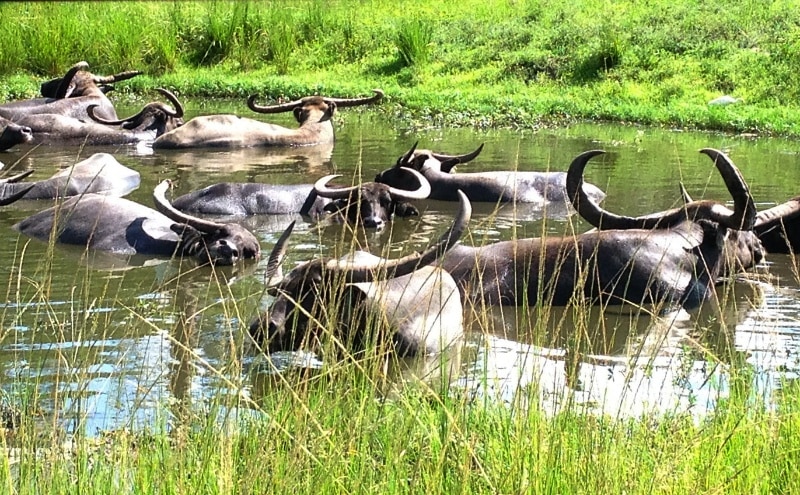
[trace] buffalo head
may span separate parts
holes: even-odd
[[[175,108],[174,110],[160,101],[148,103],[139,113],[124,119],[107,119],[95,115],[96,105],[90,105],[87,109],[88,115],[98,123],[109,125],[119,125],[124,129],[135,131],[155,131],[156,137],[160,135],[183,125],[184,108],[175,95],[166,89],[157,88],[157,91],[167,98]]]
[[[456,244],[467,226],[471,215],[471,206],[465,195],[459,191],[460,209],[451,227],[442,235],[438,241],[421,252],[393,260],[380,259],[376,262],[367,263],[349,262],[333,259],[318,259],[303,263],[281,277],[280,266],[294,223],[287,228],[277,242],[270,255],[267,267],[268,292],[275,298],[269,310],[258,317],[250,324],[250,332],[256,341],[265,342],[268,352],[299,349],[309,332],[313,332],[319,316],[330,310],[326,307],[338,294],[341,288],[348,284],[377,282],[407,275],[439,259]]]
[[[319,196],[336,200],[325,207],[327,211],[341,214],[347,221],[354,224],[361,221],[365,227],[381,229],[394,215],[402,217],[419,215],[419,211],[407,201],[425,199],[430,195],[431,189],[429,182],[417,171],[410,169],[404,169],[405,173],[418,183],[413,189],[400,189],[376,182],[371,182],[348,187],[332,188],[328,186],[329,182],[340,175],[328,175],[318,180],[313,187]]]
[[[379,101],[383,96],[383,92],[378,89],[373,89],[374,95],[370,97],[358,98],[332,98],[317,96],[306,97],[285,103],[267,106],[257,105],[255,101],[259,95],[252,95],[248,98],[247,105],[253,111],[259,113],[281,113],[291,111],[299,124],[323,122],[331,119],[338,107],[344,108],[369,104]]]
[[[141,74],[141,71],[126,71],[109,76],[99,76],[88,72],[88,63],[81,61],[70,67],[63,77],[52,79],[41,84],[41,93],[43,97],[58,99],[86,96],[96,96],[110,92],[113,88],[112,83],[118,82],[129,79]]]
[[[170,181],[164,180],[154,189],[154,198],[156,209],[179,225],[173,225],[172,230],[181,235],[180,250],[183,255],[196,257],[199,263],[204,264],[232,265],[243,260],[260,258],[260,245],[256,237],[248,230],[237,224],[223,224],[195,217],[179,211],[172,206],[166,199],[165,194],[170,185]]]
[[[483,143],[474,151],[461,155],[450,155],[433,152],[429,150],[416,150],[417,143],[415,143],[410,150],[401,156],[393,167],[376,175],[375,181],[403,189],[413,187],[412,182],[414,178],[403,171],[411,169],[424,173],[429,171],[433,172],[450,173],[456,165],[474,160],[481,152],[483,148]]]
[[[32,130],[31,127],[19,125],[7,119],[0,117],[0,151],[6,150],[16,145],[30,142],[33,138]]]

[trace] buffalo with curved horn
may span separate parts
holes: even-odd
[[[434,354],[459,341],[463,334],[462,306],[457,287],[448,273],[429,265],[441,257],[456,244],[466,228],[471,214],[470,203],[462,193],[459,211],[452,225],[437,242],[421,252],[393,260],[376,257],[363,252],[341,259],[316,259],[299,265],[284,276],[280,276],[280,266],[293,225],[286,229],[270,254],[267,270],[268,290],[275,298],[268,311],[256,318],[250,325],[250,334],[270,352],[299,349],[313,337],[320,337],[319,324],[333,329],[334,335],[344,346],[359,351],[371,345],[386,345],[401,355]],[[378,335],[367,334],[367,329],[378,327]]]
[[[334,142],[334,130],[331,119],[337,108],[357,106],[375,103],[383,97],[383,92],[375,88],[373,96],[362,98],[333,98],[317,96],[307,97],[286,103],[267,106],[262,106],[255,103],[257,96],[253,94],[248,100],[248,107],[256,113],[270,114],[292,111],[300,127],[294,129],[234,115],[212,115],[195,117],[179,128],[160,136],[154,143],[154,148],[173,149],[204,147],[306,146]]]
[[[170,205],[165,196],[170,181],[164,181],[155,188],[153,195],[158,211],[125,199],[95,194],[86,194],[71,198],[53,207],[35,214],[14,225],[16,231],[47,242],[54,234],[56,242],[82,246],[102,251],[125,255],[148,255],[194,257],[201,264],[231,265],[243,260],[256,259],[260,256],[260,244],[253,234],[237,224],[223,224],[202,219],[179,212]]]
[[[775,206],[757,213],[752,234],[758,237],[760,247],[768,253],[785,254],[796,253],[800,247],[800,195]],[[681,182],[680,186],[682,196],[685,203],[693,202],[692,198]]]
[[[516,305],[537,304],[567,305],[577,297],[593,304],[651,303],[678,304],[688,308],[696,307],[709,297],[722,269],[726,239],[731,231],[752,229],[755,219],[755,208],[748,187],[733,163],[720,151],[704,149],[704,153],[714,160],[734,200],[734,211],[729,210],[714,202],[698,202],[685,208],[645,217],[626,217],[603,210],[587,195],[583,187],[583,171],[589,160],[603,151],[586,151],[572,161],[566,182],[574,196],[573,203],[580,214],[603,229],[574,236],[524,239],[500,242],[481,247],[458,246],[445,255],[441,266],[450,272],[468,298],[490,304]]]
[[[245,216],[269,214],[273,215],[298,213],[316,220],[329,213],[335,213],[336,218],[374,228],[380,228],[394,216],[404,217],[418,215],[419,211],[408,201],[428,198],[430,187],[423,175],[411,169],[406,169],[408,174],[416,178],[417,183],[414,189],[404,190],[373,182],[346,187],[332,187],[328,184],[338,175],[327,175],[313,184],[289,185],[279,185],[256,183],[220,183],[180,196],[173,201],[173,205],[179,210],[196,214]]]
[[[509,202],[534,204],[541,208],[552,208],[555,213],[562,209],[566,215],[569,211],[569,200],[565,189],[566,172],[534,172],[500,171],[461,173],[452,173],[454,167],[458,164],[471,162],[480,154],[483,148],[483,143],[474,151],[461,155],[451,155],[424,150],[416,150],[417,143],[410,150],[398,159],[394,167],[378,174],[374,180],[402,188],[407,178],[397,173],[404,168],[412,168],[421,172],[431,184],[431,199],[450,201],[457,199],[455,190],[463,190],[472,202],[504,203]],[[584,184],[588,194],[597,201],[601,201],[605,195],[598,187],[591,184]]]
[[[83,120],[88,120],[87,108],[91,105],[97,105],[96,114],[102,118],[111,119],[117,119],[117,115],[112,103],[98,84],[106,85],[135,77],[142,73],[138,71],[129,71],[110,76],[97,76],[87,71],[88,64],[82,61],[72,66],[63,77],[46,82],[42,86],[42,93],[44,97],[7,103],[0,106],[0,115],[16,122],[24,116],[44,114],[51,114]]]
[[[89,118],[85,121],[70,117],[56,114],[37,114],[27,115],[18,119],[17,123],[29,126],[33,132],[33,142],[46,144],[55,143],[63,144],[71,142],[90,145],[132,144],[142,142],[153,141],[158,135],[182,125],[183,108],[179,101],[171,92],[161,88],[157,90],[175,106],[175,111],[162,102],[151,102],[135,115],[126,119],[107,119],[98,115],[99,107],[94,104],[89,105],[86,111]]]
[[[144,140],[142,134],[146,134],[149,139],[153,140],[159,136],[183,125],[184,107],[172,92],[162,88],[155,89],[174,105],[174,109],[161,102],[153,102],[149,103],[134,115],[123,119],[105,119],[95,114],[96,105],[90,105],[87,110],[89,117],[96,122],[111,126],[119,126],[124,130],[137,134],[140,140]]]

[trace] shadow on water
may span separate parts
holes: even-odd
[[[227,407],[247,409],[249,399],[276,393],[275,378],[258,364],[264,357],[247,346],[246,323],[272,300],[264,294],[265,258],[240,273],[212,272],[161,259],[122,258],[28,241],[9,227],[48,203],[44,201],[2,208],[0,220],[9,238],[0,247],[0,286],[8,287],[2,311],[4,333],[0,337],[0,385],[7,391],[20,384],[36,390],[42,406],[61,423],[88,433],[123,427],[185,424],[190,416],[220,401]],[[754,391],[768,397],[787,379],[796,379],[800,363],[800,285],[792,257],[770,257],[768,284],[734,283],[720,288],[720,307],[655,316],[633,309],[491,308],[474,323],[462,350],[443,359],[400,361],[385,369],[387,391],[417,376],[431,383],[451,382],[454,389],[469,396],[533,404],[554,412],[569,404],[615,415],[637,415],[649,411],[687,411],[700,416],[727,393],[729,370],[742,362],[754,370]],[[311,183],[330,172],[344,174],[343,180],[371,180],[417,142],[423,147],[450,154],[466,153],[485,143],[483,154],[460,171],[510,170],[563,171],[579,152],[600,148],[609,152],[587,168],[587,179],[606,191],[605,208],[631,215],[663,210],[679,202],[678,184],[681,180],[695,197],[731,201],[711,162],[697,151],[706,146],[725,150],[742,169],[760,208],[799,194],[800,161],[795,142],[778,139],[752,140],[734,136],[605,125],[581,125],[539,132],[459,129],[432,129],[413,133],[399,131],[375,114],[351,112],[337,121],[337,144],[332,148],[161,151],[133,146],[85,148],[49,146],[16,149],[0,154],[2,162],[36,169],[37,177],[45,177],[96,152],[111,152],[120,163],[141,172],[141,186],[127,197],[152,207],[152,190],[163,178],[177,179],[171,197],[218,182]],[[322,255],[338,257],[358,247],[392,259],[427,246],[452,219],[456,204],[425,200],[417,204],[423,216],[396,220],[384,231],[353,234],[337,224],[298,222],[285,267]],[[539,211],[476,203],[467,243],[479,244],[512,238],[570,233],[566,211],[544,222]],[[267,254],[285,226],[298,217],[241,219],[259,238]],[[322,364],[302,355],[274,356],[279,369],[317,368]],[[589,227],[572,215],[575,232]],[[233,110],[220,106],[204,110],[225,113]]]

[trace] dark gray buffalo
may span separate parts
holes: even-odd
[[[125,199],[95,194],[86,194],[71,198],[58,205],[35,214],[14,225],[16,231],[47,242],[54,234],[56,242],[87,247],[93,249],[123,255],[148,255],[194,257],[201,264],[232,265],[242,260],[257,259],[260,255],[260,244],[253,234],[237,224],[225,224],[204,220],[184,214],[174,209],[166,199],[165,194],[170,182],[165,180],[155,188],[154,195],[155,204],[159,211]]]
[[[332,336],[342,348],[356,352],[368,349],[390,350],[405,356],[437,353],[459,342],[463,334],[463,310],[457,286],[450,275],[437,267],[427,266],[438,259],[456,243],[466,228],[471,214],[470,202],[462,195],[459,212],[451,227],[437,242],[421,252],[393,260],[384,259],[362,252],[340,259],[318,259],[302,263],[284,276],[279,275],[281,261],[293,225],[286,230],[276,244],[269,258],[267,276],[270,283],[269,291],[275,298],[268,311],[262,314],[250,324],[250,334],[270,352],[315,347],[324,329],[332,329]],[[366,331],[375,328],[376,333]]]
[[[337,108],[351,107],[373,103],[381,99],[383,95],[382,91],[376,89],[371,97],[350,99],[313,96],[277,105],[262,106],[255,103],[256,95],[251,96],[248,100],[248,107],[255,112],[265,114],[281,113],[291,111],[301,127],[294,129],[234,115],[212,115],[195,117],[179,128],[160,136],[154,143],[154,148],[169,149],[178,149],[204,147],[240,147],[305,146],[329,143],[334,142],[334,129],[331,120]]]
[[[162,102],[150,102],[137,114],[126,119],[110,120],[97,116],[98,108],[94,103],[87,108],[88,117],[85,121],[73,117],[56,114],[32,114],[23,116],[17,119],[17,123],[27,125],[33,132],[33,142],[45,144],[56,143],[60,144],[71,143],[91,145],[105,145],[128,144],[152,141],[161,134],[182,125],[183,107],[172,93],[163,89],[157,89],[175,106],[174,110]]]
[[[483,144],[471,153],[460,155],[448,155],[427,150],[416,150],[416,144],[409,151],[399,158],[394,167],[378,174],[374,180],[397,187],[403,187],[408,178],[398,172],[404,168],[412,168],[421,172],[431,184],[431,199],[453,201],[457,199],[456,190],[462,190],[472,202],[504,203],[509,202],[533,204],[542,209],[552,207],[555,217],[561,209],[568,214],[570,201],[566,193],[566,172],[532,172],[498,171],[463,173],[451,173],[457,164],[470,162],[478,156],[483,148]],[[587,194],[598,202],[606,195],[597,187],[591,184],[584,184]]]
[[[697,202],[659,216],[625,217],[603,210],[583,190],[583,171],[588,161],[603,151],[589,151],[578,156],[570,166],[567,182],[576,193],[576,209],[592,223],[602,225],[603,229],[574,236],[525,239],[495,243],[480,247],[457,246],[444,257],[440,265],[451,273],[468,299],[475,303],[511,305],[542,304],[566,305],[578,298],[593,304],[649,303],[695,307],[710,297],[723,265],[726,240],[731,231],[753,229],[756,212],[748,187],[732,162],[718,150],[705,149],[701,151],[713,159],[734,199],[733,212],[712,201]]]
[[[67,72],[64,77],[55,79],[42,84],[42,93],[44,97],[12,102],[0,105],[0,115],[17,123],[21,117],[39,114],[52,114],[82,120],[88,120],[87,108],[91,105],[97,105],[96,114],[102,118],[111,119],[117,119],[117,115],[111,102],[106,95],[108,84],[128,79],[140,74],[140,71],[129,71],[110,76],[98,76],[88,72],[88,63],[80,62],[71,67]]]
[[[15,146],[31,142],[33,139],[32,129],[27,126],[17,124],[0,116],[0,151],[7,150]]]
[[[0,199],[15,196],[23,190],[28,189],[23,199],[50,199],[74,196],[87,193],[93,193],[117,196],[122,196],[137,188],[140,182],[140,174],[133,170],[119,163],[112,155],[105,153],[96,153],[90,157],[58,172],[46,179],[29,182],[12,182],[0,183]]]
[[[418,215],[419,211],[408,201],[428,198],[430,187],[425,177],[413,170],[405,169],[417,182],[416,188],[409,190],[397,189],[384,184],[372,182],[346,187],[331,187],[330,182],[339,175],[327,175],[314,184],[288,185],[279,185],[256,183],[219,183],[181,196],[173,201],[173,206],[182,211],[195,214],[248,216],[269,214],[273,215],[298,213],[316,220],[332,212],[337,218],[353,223],[360,223],[369,228],[381,228],[394,216],[402,217]]]

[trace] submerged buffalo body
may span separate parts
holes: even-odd
[[[394,260],[389,260],[362,253],[338,260],[318,259],[301,264],[282,277],[279,273],[281,261],[292,226],[284,232],[270,255],[266,277],[271,281],[270,292],[275,298],[269,309],[250,324],[250,332],[269,352],[301,349],[305,344],[312,345],[321,332],[318,325],[333,329],[333,336],[350,350],[360,351],[366,348],[390,349],[401,355],[412,355],[437,353],[458,342],[463,335],[461,299],[455,282],[449,274],[437,268],[427,266],[438,259],[456,243],[467,226],[471,212],[468,200],[463,196],[460,210],[450,229],[433,245],[422,252]],[[379,329],[377,335],[369,333],[369,329]]]
[[[637,217],[621,217],[601,209],[588,196],[583,188],[583,169],[590,158],[602,152],[596,151],[583,153],[572,162],[568,178],[576,209],[592,223],[607,223],[610,230],[599,230],[571,237],[505,241],[481,247],[458,246],[444,257],[440,265],[451,273],[466,297],[476,303],[516,305],[537,304],[566,305],[578,298],[593,304],[648,303],[678,304],[690,308],[698,305],[710,296],[724,264],[726,239],[732,230],[751,230],[755,219],[755,209],[747,186],[732,162],[723,154],[715,150],[702,150],[714,159],[734,199],[735,211],[719,208],[713,202],[697,202],[659,216]]]
[[[417,183],[415,189],[403,190],[372,182],[346,187],[332,187],[328,184],[338,175],[325,176],[312,185],[278,185],[254,183],[219,183],[181,196],[173,201],[173,206],[182,211],[196,214],[245,216],[254,215],[299,214],[317,219],[332,212],[339,219],[352,223],[360,223],[369,228],[380,228],[394,216],[405,217],[419,214],[418,210],[407,201],[427,198],[430,188],[426,180],[418,173],[409,169],[408,174],[416,177]]]
[[[0,199],[16,194],[23,189],[28,188],[28,192],[24,195],[24,199],[50,199],[73,196],[88,193],[122,196],[137,188],[140,183],[140,174],[133,170],[119,163],[112,155],[105,153],[97,153],[86,159],[58,172],[49,178],[33,182],[17,182],[0,184]]]
[[[457,199],[456,191],[461,190],[474,202],[484,202],[501,203],[510,202],[536,204],[542,208],[548,207],[568,209],[570,202],[566,190],[566,172],[526,172],[504,171],[461,173],[451,173],[456,164],[469,162],[478,156],[482,150],[483,144],[473,152],[462,155],[447,155],[426,150],[417,150],[416,145],[399,158],[395,166],[378,174],[375,180],[401,188],[408,179],[397,172],[405,168],[411,168],[417,170],[424,175],[431,185],[431,199],[453,201]],[[599,202],[606,196],[601,189],[591,184],[584,184],[585,191],[592,199]]]
[[[54,235],[54,240],[59,243],[83,246],[93,249],[124,255],[186,256],[195,258],[201,263],[212,263],[229,266],[241,260],[259,258],[260,246],[257,240],[249,231],[235,224],[221,224],[194,218],[174,211],[165,199],[164,194],[169,185],[166,181],[157,187],[153,197],[162,213],[126,199],[94,194],[86,194],[71,198],[58,205],[30,216],[13,226],[16,230],[31,237],[47,241]]]
[[[291,111],[301,127],[294,129],[234,115],[212,115],[195,117],[179,128],[161,135],[154,143],[154,148],[169,149],[178,149],[202,147],[238,147],[305,146],[332,143],[334,139],[334,130],[331,119],[337,108],[369,104],[378,101],[384,94],[379,90],[374,90],[374,97],[348,99],[314,96],[278,105],[262,106],[255,103],[256,95],[251,96],[248,100],[248,107],[256,113],[279,113]]]

